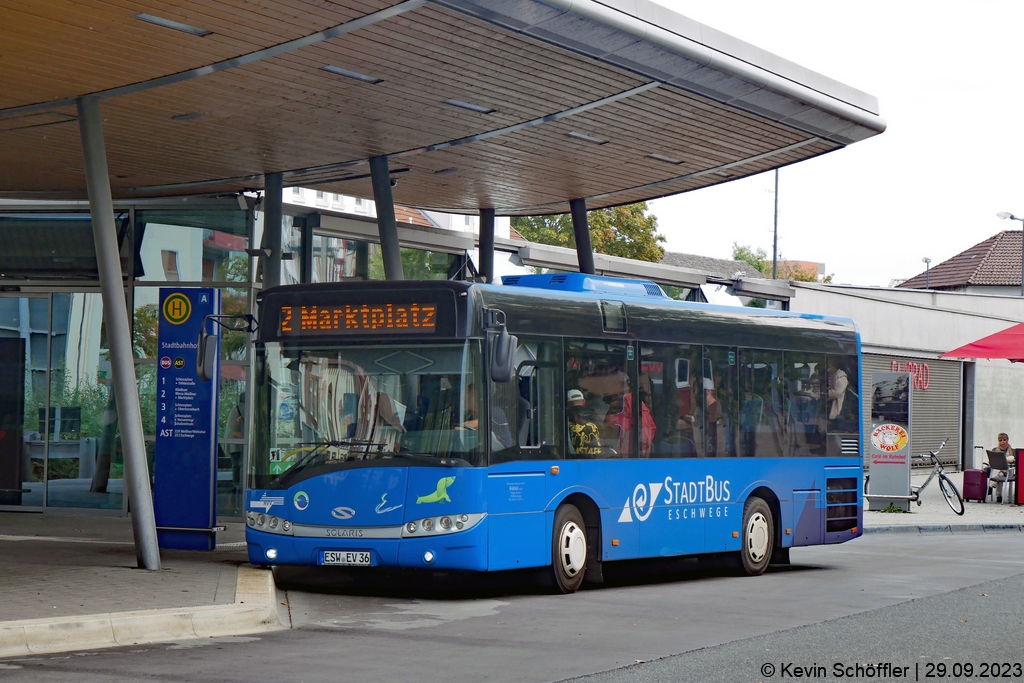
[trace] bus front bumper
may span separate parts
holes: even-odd
[[[487,520],[485,519],[466,531],[411,538],[339,538],[301,537],[270,533],[247,527],[246,536],[249,561],[255,565],[324,565],[325,554],[333,551],[358,553],[369,552],[369,567],[392,567],[487,571]]]

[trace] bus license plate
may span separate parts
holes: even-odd
[[[371,554],[367,551],[323,551],[321,557],[320,565],[353,566],[371,566]]]

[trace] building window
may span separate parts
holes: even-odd
[[[297,187],[292,187],[292,191],[294,195],[300,195],[301,193],[301,188]]]
[[[178,266],[178,252],[170,250],[161,250],[161,256],[162,264],[166,281],[180,281]]]
[[[324,191],[316,191],[316,198],[319,199],[323,199],[325,196]]]
[[[333,193],[333,201],[335,202],[339,202],[340,200],[340,195],[337,193]]]
[[[473,224],[473,217],[466,214],[465,219],[465,225],[468,226],[472,226]]]
[[[364,206],[364,200],[361,198],[355,198],[355,206],[360,207]]]

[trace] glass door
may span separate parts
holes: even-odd
[[[117,429],[117,416],[104,321],[102,298],[99,292],[54,292],[52,296],[50,375],[47,423],[46,507],[123,510],[123,461]]]
[[[46,412],[49,377],[50,337],[50,298],[46,294],[35,296],[16,296],[0,295],[0,508],[40,508],[45,505],[46,457],[46,435],[49,431]]]

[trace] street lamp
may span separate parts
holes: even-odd
[[[1015,220],[1022,222],[1022,230],[1024,230],[1024,218],[1020,218],[1009,212],[997,212],[997,218]],[[1024,297],[1024,232],[1022,232],[1022,256],[1021,273],[1022,275],[1021,292],[1022,297]]]
[[[926,266],[926,290],[930,289],[929,284],[929,268],[931,260],[929,257],[922,257],[922,261]]]

